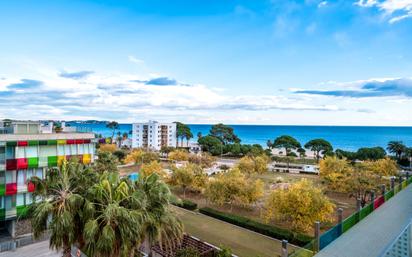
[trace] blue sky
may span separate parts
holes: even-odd
[[[412,0],[366,0],[322,1],[318,0],[294,1],[273,0],[225,1],[131,1],[24,1],[0,1],[0,117],[24,119],[114,119],[124,122],[149,119],[195,123],[271,124],[386,125],[412,125],[412,116],[407,113],[412,107]]]

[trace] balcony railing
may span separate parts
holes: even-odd
[[[1,127],[0,130],[0,134],[13,134],[13,128],[11,127]]]

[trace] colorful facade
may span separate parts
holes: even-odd
[[[34,200],[32,194],[35,189],[33,184],[28,182],[31,177],[36,176],[43,179],[48,169],[57,166],[62,163],[64,159],[76,158],[84,164],[90,164],[94,158],[95,150],[94,133],[78,133],[74,132],[66,133],[42,133],[41,129],[37,130],[33,129],[31,130],[15,129],[16,133],[0,134],[0,221],[10,221],[23,216],[27,213],[28,207]]]

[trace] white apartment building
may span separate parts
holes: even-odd
[[[155,121],[150,121],[146,123],[133,123],[132,132],[132,148],[146,148],[156,150],[160,150],[162,146],[176,147],[176,123],[162,123]]]

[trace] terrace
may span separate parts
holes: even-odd
[[[314,256],[319,257],[372,257],[395,256],[411,256],[411,248],[410,231],[412,215],[412,186],[407,186],[388,201],[358,223],[324,248],[319,253]]]

